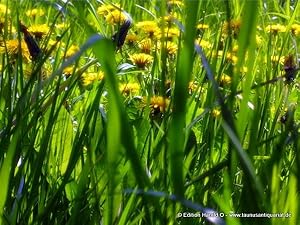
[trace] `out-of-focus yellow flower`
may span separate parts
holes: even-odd
[[[227,20],[224,24],[222,30],[223,35],[232,35],[236,38],[238,36],[240,29],[241,25],[241,21],[238,19],[233,19],[228,22]]]
[[[48,78],[50,76],[51,72],[50,66],[48,64],[44,64],[44,65],[41,69],[40,73],[38,73],[38,76],[41,76],[40,79],[44,80]],[[24,78],[27,80],[29,80],[31,77],[35,69],[33,64],[26,64],[26,66],[24,68]]]
[[[130,56],[129,57],[129,58],[138,68],[143,69],[152,62],[153,58],[151,55],[143,53],[136,53],[138,54],[134,54]]]
[[[4,15],[7,14],[5,13],[10,14],[11,10],[10,12],[10,9],[7,8],[5,4],[1,4],[0,2],[0,15]]]
[[[220,86],[225,86],[231,83],[232,79],[229,75],[225,74],[222,74],[220,78]]]
[[[59,30],[67,29],[69,26],[69,24],[65,23],[57,23],[59,24],[55,24],[55,27]]]
[[[271,62],[274,63],[278,63],[278,62],[283,65],[285,60],[285,57],[284,56],[272,55],[271,58]]]
[[[188,87],[188,93],[191,94],[196,90],[197,90],[198,86],[198,84],[194,81],[190,81]]]
[[[171,13],[163,17],[162,17],[160,21],[162,22],[163,21],[169,23],[167,24],[171,24],[173,21],[174,20],[178,19],[178,17],[177,13],[173,13],[175,12]]]
[[[212,44],[210,42],[200,38],[196,40],[195,43],[199,45],[204,49],[211,49],[212,48]]]
[[[258,35],[256,35],[256,42],[257,46],[262,46],[263,42],[262,37]]]
[[[139,48],[141,49],[142,53],[149,54],[150,54],[152,46],[152,40],[149,38],[142,40],[138,45]]]
[[[211,115],[215,118],[219,117],[221,115],[221,111],[218,109],[213,109],[211,113]]]
[[[184,3],[180,0],[168,0],[167,4],[169,5],[167,6],[176,6],[180,7],[184,6]]]
[[[134,44],[138,39],[138,36],[136,34],[130,33],[126,36],[126,40],[125,38],[127,44],[132,45],[130,44]]]
[[[160,29],[155,21],[141,21],[136,24],[136,27],[140,29],[145,33],[147,34],[149,38],[158,38],[154,35],[156,35],[160,33]]]
[[[197,29],[200,30],[205,30],[209,28],[209,25],[201,23],[197,25]]]
[[[269,25],[265,28],[267,33],[271,33],[275,35],[279,33],[287,32],[286,31],[286,26],[279,24],[271,24],[273,25]]]
[[[294,34],[296,36],[300,36],[300,25],[298,24],[292,24],[291,29],[292,34]]]
[[[226,59],[234,65],[236,64],[238,60],[237,56],[232,53],[228,52],[226,56]]]
[[[76,69],[76,68],[73,67],[75,66],[70,66],[66,67],[63,71],[63,74],[67,77],[68,77],[74,73],[75,73]]]
[[[17,58],[17,57],[19,53],[19,45],[21,46],[20,51],[21,49],[21,54],[23,58],[26,62],[29,62],[30,60],[30,54],[26,44],[25,41],[21,41],[21,43],[20,44],[19,40],[8,40],[4,42],[2,41],[0,44],[0,53],[5,53],[7,49],[7,51],[8,55],[14,58],[14,59]]]
[[[104,76],[104,74],[101,70],[100,72],[87,72],[81,75],[81,81],[83,86],[85,86],[85,87],[90,85],[94,83],[95,82],[103,80]]]
[[[103,5],[99,7],[98,6],[97,13],[100,15],[104,16],[106,21],[110,24],[114,25],[117,24],[122,24],[126,19],[126,15],[123,13],[121,8],[119,4],[113,4],[115,5],[110,4],[112,5]]]
[[[168,98],[165,98],[161,96],[153,96],[150,101],[150,105],[151,111],[152,116],[155,116],[160,115],[165,112],[169,105],[170,101]]]
[[[45,13],[43,9],[39,8],[36,8],[26,11],[26,16],[29,17],[40,17],[45,15]]]
[[[137,83],[128,83],[124,84],[121,84],[119,88],[120,92],[123,94],[128,95],[137,93],[140,89],[140,85]]]
[[[168,55],[175,55],[177,53],[178,49],[178,45],[173,42],[169,41],[166,41],[168,42],[165,42],[165,46],[164,46]],[[160,45],[159,43],[158,48],[161,49],[162,45],[161,43]]]
[[[66,58],[68,58],[72,56],[81,49],[76,45],[73,45],[67,50],[66,54]]]
[[[106,15],[111,12],[115,10],[119,10],[117,9],[121,7],[120,6],[119,4],[113,4],[115,5],[109,4],[111,5],[103,5],[99,7],[98,6],[97,13],[100,15]]]
[[[28,28],[28,31],[32,34],[38,39],[40,39],[47,34],[50,30],[49,26],[45,24],[40,24],[42,25],[33,25]]]
[[[125,22],[126,18],[126,16],[122,11],[118,10],[112,10],[114,11],[110,11],[105,17],[105,18],[107,22],[108,23],[113,25],[117,24],[121,24]]]
[[[162,31],[160,29],[156,31],[156,37],[159,39],[163,36],[169,40],[174,38],[179,37],[180,34],[180,30],[177,28],[165,28],[162,34]]]

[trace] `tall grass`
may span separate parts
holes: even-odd
[[[0,87],[0,224],[226,224],[282,224],[297,225],[299,218],[299,171],[300,167],[299,144],[299,87],[297,74],[299,69],[300,7],[298,1],[208,1],[66,1],[7,1],[0,4]],[[34,43],[38,44],[38,57],[34,57],[31,50],[37,50]],[[41,25],[36,32],[32,25]],[[48,25],[44,32],[41,24]],[[250,213],[260,215],[249,217]],[[135,53],[145,53],[141,57]]]

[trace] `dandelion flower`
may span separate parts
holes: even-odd
[[[94,83],[95,82],[103,80],[104,76],[104,72],[100,71],[101,72],[88,72],[81,75],[81,81],[83,86],[85,86],[85,87],[90,85]]]
[[[127,18],[125,14],[122,11],[118,10],[114,10],[110,12],[105,16],[105,18],[107,22],[108,23],[113,25],[117,24],[121,24],[124,23]]]
[[[127,95],[137,93],[140,89],[140,85],[137,83],[127,83],[125,84],[121,84],[119,88],[119,89],[123,95],[124,94]]]
[[[180,30],[177,28],[165,28],[163,32],[164,32],[164,37],[170,40],[171,39],[178,37],[179,37],[180,33]],[[157,30],[157,35],[155,35],[159,38],[161,38],[162,34],[161,30],[159,30],[158,32]]]
[[[8,55],[14,58],[17,58],[18,54],[21,53],[22,56],[25,61],[28,62],[30,61],[30,54],[26,44],[25,41],[21,41],[21,43],[18,41],[20,40],[16,40],[12,39],[14,40],[7,40],[4,44],[3,40],[0,44],[0,53],[5,53],[7,48],[7,51]],[[20,45],[20,49],[21,51],[20,53],[19,50],[19,44]]]
[[[284,63],[285,57],[284,56],[272,55],[271,58],[271,62],[274,63],[278,63],[278,62],[283,65]]]
[[[279,33],[287,32],[286,31],[286,27],[284,25],[278,24],[272,24],[274,25],[269,25],[266,27],[266,31],[267,33],[271,33],[275,35]]]
[[[237,38],[238,35],[240,30],[241,25],[241,21],[238,19],[234,19],[229,21],[226,21],[223,26],[222,31],[225,36],[228,35],[233,35],[234,38]]]
[[[125,40],[127,44],[132,45],[138,40],[138,38],[136,34],[129,33],[128,35],[127,35]]]
[[[228,52],[226,56],[226,59],[231,63],[234,65],[236,64],[238,60],[237,56],[232,53]]]
[[[45,13],[42,9],[38,8],[36,8],[26,11],[26,16],[29,17],[40,17],[45,15]]]
[[[113,5],[103,5],[99,7],[98,6],[97,13],[100,15],[106,15],[113,11],[118,9],[119,7],[120,9],[120,5],[119,4],[115,4]]]
[[[229,75],[225,74],[222,74],[220,78],[220,86],[225,86],[231,83],[232,79]]]
[[[141,21],[136,24],[136,27],[140,29],[145,33],[147,34],[149,38],[152,38],[157,37],[155,35],[160,32],[160,28],[158,26],[156,22],[152,21]]]
[[[180,0],[168,0],[167,4],[169,5],[167,6],[178,6],[179,7],[184,6],[184,3]]]
[[[218,109],[213,109],[211,113],[211,115],[215,118],[219,117],[221,115],[221,111]]]
[[[7,8],[5,4],[1,4],[0,2],[0,15],[4,15],[7,14],[5,13],[10,14],[10,9]]]
[[[71,76],[74,72],[75,69],[74,66],[69,66],[67,67],[63,70],[63,74],[67,77]]]
[[[212,44],[208,41],[205,40],[201,38],[198,39],[194,42],[199,45],[204,49],[211,49],[212,48]]]
[[[143,40],[138,44],[139,49],[140,48],[142,52],[142,53],[149,54],[151,50],[152,46],[152,42],[150,38],[148,38]]]
[[[80,50],[78,46],[77,45],[73,45],[67,50],[66,54],[66,58],[68,58],[72,56],[77,52]]]
[[[200,30],[205,30],[209,28],[209,25],[201,23],[197,25],[197,29]]]
[[[291,30],[292,34],[296,36],[300,36],[300,25],[298,24],[294,24],[291,26]]]
[[[39,40],[40,39],[48,33],[50,29],[48,25],[44,24],[40,24],[42,25],[33,25],[28,28],[28,31],[35,36],[35,38]]]
[[[162,116],[162,115],[166,110],[168,107],[170,103],[170,100],[161,96],[153,96],[150,101],[151,115],[154,116]]]
[[[188,87],[188,93],[191,94],[195,91],[198,87],[197,83],[194,81],[190,81]]]
[[[152,62],[153,58],[151,55],[143,53],[136,53],[138,54],[134,54],[129,57],[129,58],[138,68],[143,69]]]
[[[165,46],[164,46],[168,55],[172,56],[176,54],[178,50],[178,48],[177,44],[173,43],[175,42],[168,41],[166,43],[165,41]],[[159,47],[161,50],[162,44],[159,44],[158,48]]]

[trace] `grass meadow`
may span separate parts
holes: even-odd
[[[170,225],[175,224],[202,225],[300,225],[300,216],[300,107],[300,85],[298,76],[300,57],[300,3],[296,0],[229,0],[130,0],[103,1],[99,0],[1,0],[0,5],[0,225],[56,224],[147,225],[153,224]]]

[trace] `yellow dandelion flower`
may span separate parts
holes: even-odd
[[[173,43],[175,42],[167,41],[166,47],[167,51],[167,54],[170,55],[175,55],[177,53],[178,49],[178,48],[177,44]]]
[[[150,101],[150,105],[151,111],[152,116],[155,116],[160,115],[165,112],[168,107],[170,103],[170,100],[161,96],[153,96]]]
[[[136,27],[140,29],[145,33],[149,36],[147,37],[153,38],[156,36],[154,35],[160,32],[160,29],[155,21],[141,21],[136,24]]]
[[[19,40],[7,40],[4,44],[3,40],[0,44],[0,53],[5,53],[7,49],[7,51],[8,55],[14,58],[16,58],[19,53],[19,44],[21,47],[21,54],[23,58],[26,62],[29,62],[30,60],[30,53],[26,44],[25,41],[21,41],[21,43],[20,44]]]
[[[286,27],[284,25],[278,24],[271,24],[273,25],[268,25],[265,29],[267,33],[271,33],[275,35],[279,33],[287,32],[286,31]]]
[[[151,55],[143,53],[137,53],[139,54],[134,54],[129,57],[130,61],[132,61],[138,68],[143,69],[152,62],[153,58]]]
[[[285,57],[284,56],[272,55],[271,58],[271,62],[274,63],[278,63],[278,62],[283,65],[285,60]]]
[[[198,86],[198,85],[195,81],[191,81],[190,83],[189,81],[188,89],[188,93],[191,94],[196,90],[197,90]]]
[[[239,46],[237,44],[233,46],[232,51],[233,53],[237,53]]]
[[[170,24],[174,20],[178,19],[178,17],[177,13],[172,12],[172,13],[169,14],[165,16],[160,19],[161,22],[166,22]]]
[[[138,39],[138,36],[135,34],[130,33],[127,35],[125,40],[127,44],[131,45],[135,43]]]
[[[94,83],[95,82],[103,80],[104,76],[104,72],[100,71],[101,72],[87,72],[81,75],[81,81],[83,86],[85,86],[85,87],[90,85]]]
[[[73,67],[75,66],[69,66],[67,67],[63,70],[63,74],[67,77],[68,77],[74,73],[76,71],[73,71],[77,69]]]
[[[59,24],[55,24],[55,27],[59,30],[63,30],[68,28],[69,26],[69,24],[65,23],[57,23]]]
[[[263,42],[262,37],[258,35],[256,35],[256,42],[257,46],[262,46]]]
[[[119,88],[120,92],[123,94],[128,95],[137,93],[140,89],[140,85],[137,83],[128,83],[124,84],[121,84]]]
[[[176,6],[181,7],[179,6],[184,6],[184,3],[180,0],[168,0],[167,4],[169,5],[167,6]]]
[[[35,36],[35,38],[40,39],[47,34],[50,30],[49,26],[45,24],[40,24],[42,25],[33,25],[28,28],[28,30],[31,34]]]
[[[232,79],[229,75],[225,74],[222,74],[220,78],[220,86],[225,86],[231,83]]]
[[[237,56],[232,53],[228,52],[226,56],[226,59],[231,63],[234,65],[236,64],[238,60]]]
[[[201,23],[199,24],[198,24],[196,28],[199,30],[204,30],[209,29],[209,25]]]
[[[241,21],[238,19],[234,19],[228,22],[227,20],[224,24],[222,29],[222,33],[225,35],[232,35],[236,38],[238,36],[240,29],[241,25]]]
[[[127,18],[125,14],[122,11],[118,10],[114,10],[109,12],[108,13],[105,17],[107,23],[114,25],[115,24],[120,24],[124,23]]]
[[[164,31],[164,37],[169,38],[167,39],[171,39],[174,38],[179,37],[180,33],[180,30],[177,28],[165,28]],[[160,35],[161,37],[161,33],[160,31]]]
[[[296,36],[300,36],[300,25],[298,24],[292,24],[291,29],[292,34]]]
[[[242,69],[241,67],[239,72],[243,74],[247,73],[248,69],[246,66],[243,66]],[[235,66],[234,71],[234,73],[237,73],[237,69]]]
[[[218,109],[213,109],[211,113],[211,115],[215,118],[219,117],[221,115],[221,111]]]
[[[168,41],[166,42],[165,43],[165,48],[168,55],[175,55],[177,53],[178,49],[177,43],[176,45],[174,42]],[[162,46],[160,43],[158,47],[160,50]]]
[[[195,43],[199,45],[204,49],[211,49],[212,48],[212,44],[210,42],[200,38],[196,40]]]
[[[152,46],[152,42],[150,38],[148,38],[143,40],[138,44],[138,47],[141,49],[142,53],[150,54]]]
[[[10,12],[10,8],[9,10],[5,4],[1,4],[0,2],[0,15],[3,15],[7,13],[8,14],[10,14],[11,10]]]
[[[26,16],[29,17],[40,17],[45,15],[45,13],[43,9],[39,8],[36,8],[26,11]]]
[[[100,15],[106,15],[110,12],[118,9],[119,7],[120,9],[120,5],[119,4],[115,4],[113,5],[103,5],[99,7],[98,6],[97,13]]]
[[[67,50],[66,54],[66,58],[68,58],[72,56],[81,49],[76,45],[73,45]]]

